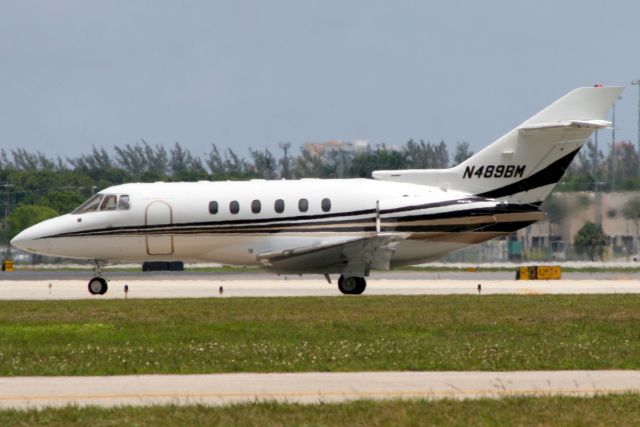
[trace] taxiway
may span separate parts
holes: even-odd
[[[131,280],[120,278],[109,281],[109,292],[101,297],[88,294],[86,280],[53,279],[49,280],[0,280],[0,300],[62,300],[91,298],[95,300],[106,299],[121,299],[125,297],[124,288],[128,285],[128,298],[196,298],[221,297],[342,296],[335,283],[329,284],[323,279],[246,278],[228,277],[222,278],[194,279],[189,277],[179,278],[166,278],[162,280],[136,279]],[[586,279],[582,280],[526,281],[467,278],[466,280],[452,279],[428,280],[394,279],[369,279],[365,295],[429,295],[478,294],[478,285],[481,285],[481,295],[502,294],[520,294],[524,295],[545,294],[589,294],[640,293],[640,280],[602,280]]]
[[[0,408],[36,408],[75,405],[82,406],[91,405],[107,407],[122,405],[198,404],[215,405],[261,401],[295,402],[302,403],[337,402],[360,399],[387,399],[402,398],[442,399],[495,398],[510,396],[566,395],[581,396],[609,393],[640,392],[640,371],[524,371],[502,372],[384,372],[330,373],[249,373],[193,375],[102,376],[96,377],[16,377],[0,378]]]

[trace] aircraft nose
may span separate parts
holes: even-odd
[[[46,237],[43,228],[39,223],[24,230],[14,237],[10,242],[10,244],[19,249],[29,252],[42,253],[46,251],[49,245],[48,240],[50,240],[42,237]]]

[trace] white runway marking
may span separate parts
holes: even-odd
[[[88,293],[86,280],[15,280],[0,280],[0,300],[115,299],[124,299],[124,284],[129,286],[128,298],[192,298],[215,297],[269,297],[292,296],[341,296],[336,284],[329,284],[322,280],[246,279],[223,280],[212,278],[211,280],[191,279],[149,280],[113,280],[109,282],[109,292],[102,296],[93,296]],[[478,294],[477,285],[482,284],[482,295],[499,294],[598,294],[621,293],[640,293],[640,280],[594,280],[590,279],[550,281],[480,280],[454,280],[448,279],[430,280],[378,279],[369,279],[365,295],[421,295]],[[224,288],[221,296],[219,290],[220,286]]]
[[[284,373],[260,374],[252,373],[197,375],[162,375],[83,377],[12,377],[0,379],[0,408],[39,408],[51,406],[84,405],[112,406],[123,405],[192,404],[222,405],[240,402],[271,401],[309,403],[345,401],[359,399],[421,398],[428,399],[456,398],[461,399],[489,397],[560,395],[588,396],[598,394],[640,391],[640,371],[516,371],[512,372],[362,372],[340,373]]]

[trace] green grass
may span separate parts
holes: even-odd
[[[0,375],[101,375],[108,374],[318,371],[408,370],[640,369],[640,295],[580,295],[532,296],[497,295],[493,296],[431,296],[190,299],[164,300],[0,301]]]
[[[212,425],[235,426],[297,426],[302,425],[325,426],[412,426],[435,425],[458,426],[505,426],[528,425],[555,426],[623,426],[640,425],[640,395],[635,394],[605,395],[591,398],[559,397],[490,399],[461,401],[446,400],[440,401],[361,401],[339,404],[303,405],[267,403],[237,405],[222,407],[191,406],[127,407],[111,409],[71,407],[38,411],[0,411],[0,425],[72,426],[77,425],[97,427],[130,425],[141,426],[203,426]]]

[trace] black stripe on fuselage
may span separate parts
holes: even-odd
[[[292,229],[288,228],[254,229],[223,229],[177,230],[161,233],[150,233],[142,230],[125,233],[106,233],[69,236],[56,236],[56,238],[65,237],[103,237],[116,236],[120,237],[131,236],[169,235],[176,236],[201,235],[218,235],[241,234],[247,235],[293,233],[333,233],[356,232],[376,232],[375,223],[369,225],[351,226],[347,225],[340,227],[330,226],[318,228],[298,228]],[[495,231],[512,232],[536,221],[516,221],[501,223],[492,222],[468,224],[405,225],[397,225],[389,226],[382,223],[380,232],[458,232],[481,231]],[[512,224],[520,224],[517,228],[513,228]]]
[[[193,227],[217,227],[228,226],[235,227],[246,226],[253,227],[293,226],[297,225],[334,224],[357,221],[375,221],[376,209],[366,209],[366,210],[310,215],[301,215],[290,217],[275,217],[263,219],[247,219],[216,221],[195,222],[174,224],[141,225],[93,229],[47,236],[48,237],[62,237],[83,236],[107,233],[112,234],[144,230],[149,233],[158,230]],[[395,213],[472,203],[476,202],[489,201],[485,198],[475,197],[466,198],[425,204],[407,206],[399,208],[380,210],[380,215]],[[348,217],[348,219],[332,221],[314,221],[341,217]],[[364,218],[355,218],[362,216]]]
[[[203,223],[177,224],[158,226],[127,227],[107,229],[98,229],[57,235],[49,237],[77,237],[94,236],[157,235],[168,234],[177,235],[263,233],[267,234],[291,232],[296,233],[319,232],[351,232],[376,231],[376,216],[365,218],[351,218],[331,221],[295,222],[268,224],[238,224]],[[496,214],[510,214],[537,212],[537,207],[529,205],[500,205],[493,208],[476,208],[429,214],[420,214],[397,217],[381,217],[381,231],[437,231],[442,232],[469,231],[496,224],[495,220],[479,223],[470,224],[465,222],[466,218],[484,216],[489,217]],[[456,224],[409,224],[415,222],[457,219],[458,217],[462,223]]]
[[[455,213],[465,213],[464,218],[479,216],[484,216],[502,214],[511,214],[537,212],[539,204],[515,205],[517,204],[499,204],[494,207],[488,208],[477,208],[470,210],[437,213],[425,215],[411,215],[399,217],[382,218],[383,221],[388,222],[402,222],[407,221],[430,220],[446,219],[458,217]]]

